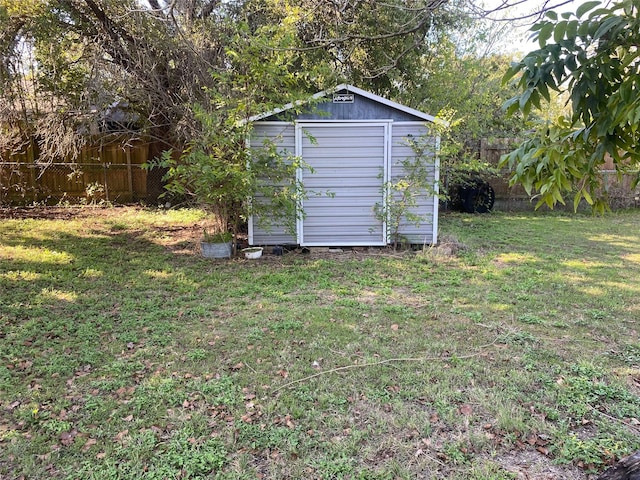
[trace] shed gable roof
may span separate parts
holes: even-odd
[[[313,95],[306,101],[299,101],[290,103],[274,110],[253,116],[248,119],[251,122],[262,120],[279,114],[287,111],[293,108],[303,106],[314,100],[320,99],[336,93],[344,91],[356,94],[381,105],[383,105],[399,112],[415,117],[420,120],[431,122],[437,122],[435,117],[377,95],[366,91],[348,84],[342,84],[333,88],[319,92]]]

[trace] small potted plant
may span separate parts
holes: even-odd
[[[233,248],[233,234],[230,232],[209,233],[205,228],[203,231],[203,237],[201,243],[201,251],[204,258],[229,258],[232,256]]]

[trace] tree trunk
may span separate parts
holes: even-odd
[[[631,455],[624,458],[604,471],[596,480],[640,480],[640,450]]]

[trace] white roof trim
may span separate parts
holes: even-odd
[[[341,84],[333,88],[319,92],[311,96],[309,100],[315,100],[329,95],[341,90],[345,90],[352,92],[376,102],[417,117],[426,121],[442,123],[442,120],[435,117],[406,106],[400,104],[348,84]],[[250,117],[247,121],[254,122],[280,113],[295,107],[299,107],[308,103],[308,100],[300,100],[295,102],[289,103],[280,108]]]

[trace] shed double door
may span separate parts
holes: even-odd
[[[299,153],[307,166],[300,170],[299,175],[307,195],[303,202],[304,218],[298,221],[299,244],[309,246],[387,245],[385,222],[375,217],[375,204],[382,205],[384,200],[383,187],[388,176],[388,158],[390,122],[351,123],[319,122],[299,124],[297,129]]]

